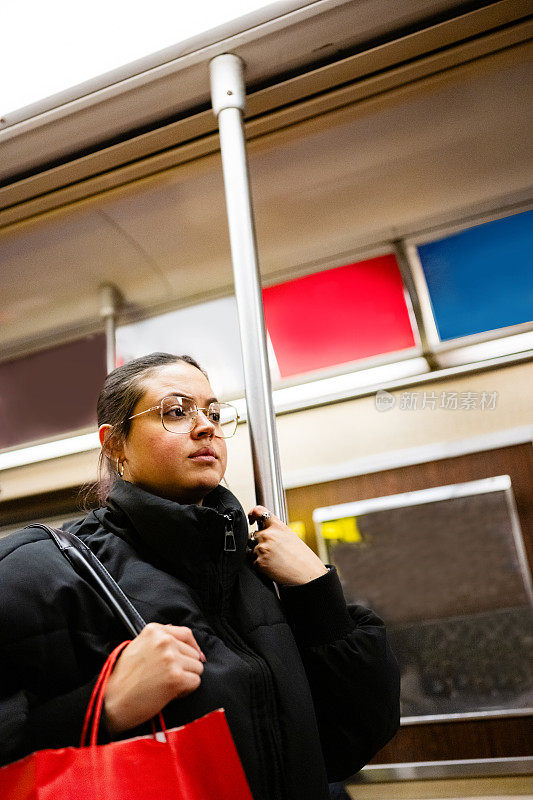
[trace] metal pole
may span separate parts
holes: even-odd
[[[115,286],[111,284],[105,284],[100,287],[100,295],[101,301],[100,314],[104,321],[106,344],[106,365],[108,375],[116,366],[116,315],[120,296]]]
[[[224,54],[213,59],[210,64],[211,93],[214,112],[218,119],[228,221],[242,349],[248,417],[257,503],[264,505],[285,522],[287,518],[286,503],[282,483],[266,342],[266,337],[255,232],[247,165],[243,121],[245,90],[243,75],[243,64],[240,58],[232,54]]]

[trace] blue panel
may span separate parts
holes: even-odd
[[[478,226],[446,238],[419,246],[418,251],[427,282],[439,334],[443,341],[533,320],[533,210]]]

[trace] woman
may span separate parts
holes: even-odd
[[[148,731],[147,722],[163,707],[168,727],[184,724],[216,708],[223,706],[255,800],[322,800],[329,797],[328,781],[340,781],[359,770],[396,731],[398,723],[398,672],[382,623],[372,612],[357,606],[346,607],[335,568],[327,568],[305,543],[264,507],[256,506],[247,517],[262,524],[250,546],[247,518],[234,495],[220,484],[228,462],[225,436],[232,434],[237,421],[217,403],[206,375],[191,357],[157,353],[132,361],[109,374],[98,402],[98,419],[103,458],[110,470],[103,505],[71,528],[104,564],[149,625],[121,654],[105,695],[106,728],[100,741],[133,736]],[[98,672],[111,649],[126,637],[124,630],[86,582],[76,574],[42,529],[27,529],[0,541],[0,691],[3,696],[0,750],[4,764],[37,749],[78,744],[85,709]],[[279,585],[279,600],[272,581]]]

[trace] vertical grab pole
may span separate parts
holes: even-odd
[[[246,156],[243,120],[245,97],[242,60],[234,54],[223,54],[213,59],[210,64],[211,95],[214,112],[218,119],[228,221],[241,340],[256,497],[258,503],[267,507],[283,521],[287,521],[286,501],[281,480],[281,471],[273,407],[266,341],[266,337],[255,232]]]
[[[106,359],[107,375],[116,368],[116,317],[119,300],[119,294],[115,286],[111,284],[103,284],[100,288],[100,297],[101,301],[100,314],[104,322],[106,343]]]

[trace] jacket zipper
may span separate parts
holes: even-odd
[[[269,750],[265,747],[266,742],[261,739],[260,744],[263,756],[267,756],[270,750],[273,762],[265,764],[265,769],[270,775],[270,780],[265,776],[264,783],[267,793],[268,800],[286,800],[282,786],[283,776],[282,762],[278,743],[280,739],[279,729],[275,722],[277,712],[271,698],[273,697],[273,683],[268,671],[268,667],[260,657],[236,640],[236,633],[227,622],[219,618],[220,625],[226,634],[224,638],[225,644],[234,652],[240,655],[244,661],[250,664],[253,670],[252,675],[253,681],[265,699],[264,708],[269,717],[267,724]],[[273,778],[275,786],[270,785]]]
[[[276,723],[277,713],[273,700],[274,694],[274,687],[268,666],[263,659],[247,646],[229,624],[223,618],[224,611],[223,607],[227,562],[227,556],[222,559],[221,593],[219,604],[219,621],[226,634],[226,645],[231,647],[233,651],[240,654],[248,663],[259,668],[259,679],[256,670],[252,673],[256,682],[259,680],[261,691],[266,701],[265,706],[272,722],[268,724],[270,744],[274,762],[272,766],[276,779],[274,788],[275,796],[269,796],[269,800],[283,800],[284,794],[282,787],[282,761],[278,743],[280,739],[280,732]],[[231,513],[223,514],[225,520],[224,535],[224,552],[235,552],[237,548],[233,527],[234,519]]]
[[[236,542],[234,533],[233,528],[233,520],[232,515],[228,514],[223,515],[225,520],[224,541],[224,552],[236,552]]]

